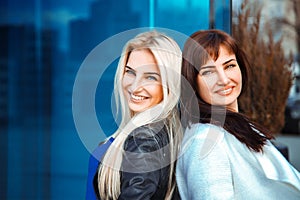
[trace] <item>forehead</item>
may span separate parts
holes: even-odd
[[[234,53],[232,48],[229,44],[225,43],[222,43],[218,44],[212,44],[205,47],[205,49],[208,54],[213,60],[217,60],[220,55],[221,51],[227,50],[225,51],[229,53],[231,53],[229,54]]]
[[[235,54],[229,51],[225,48],[220,48],[219,54],[217,59],[214,62],[213,58],[208,59],[208,60],[205,64],[200,66],[200,69],[202,69],[209,66],[210,67],[215,67],[224,65],[229,62],[228,61],[232,60],[236,61],[236,57]]]
[[[139,50],[134,50],[131,52],[130,53],[126,65],[135,70],[152,71],[159,71],[155,58],[150,50],[146,49],[141,49]]]
[[[235,54],[231,51],[227,50],[229,49],[223,46],[220,46],[219,52],[219,56],[215,62],[217,63],[221,62],[222,63],[230,59],[236,59],[236,58]]]
[[[229,56],[234,55],[233,51],[227,47],[223,45],[221,45],[219,49],[219,56],[220,58],[221,54],[224,56]]]
[[[130,65],[132,67],[138,65],[156,64],[156,61],[151,51],[147,49],[142,49],[140,50],[134,50],[129,53],[128,62],[127,60],[127,65]]]

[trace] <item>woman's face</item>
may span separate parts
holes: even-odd
[[[160,103],[163,99],[163,91],[161,81],[161,77],[159,69],[155,59],[152,53],[148,50],[135,50],[131,52],[128,61],[125,67],[122,83],[123,90],[128,103],[130,109],[134,114],[140,112],[144,111],[149,108]]]
[[[197,81],[198,91],[201,98],[207,103],[213,105],[224,106],[233,111],[238,112],[238,106],[237,99],[241,93],[242,85],[242,77],[240,68],[237,62],[235,54],[229,53],[227,49],[221,46],[219,56],[216,61],[211,60],[204,65],[200,67],[199,73],[197,77]]]

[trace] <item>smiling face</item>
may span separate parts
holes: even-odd
[[[160,103],[163,99],[163,91],[161,81],[161,77],[159,69],[155,59],[152,53],[148,50],[135,50],[130,53],[127,63],[125,67],[122,83],[123,90],[129,106],[130,110],[135,114],[143,111]]]
[[[224,106],[233,111],[238,112],[238,104],[237,99],[241,93],[242,85],[242,77],[240,68],[237,62],[235,54],[229,53],[227,49],[221,46],[219,56],[216,61],[211,60],[204,65],[200,67],[199,73],[197,77],[197,81],[198,91],[201,98],[207,103],[213,105]]]

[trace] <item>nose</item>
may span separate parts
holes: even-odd
[[[138,92],[142,90],[142,85],[143,87],[142,83],[141,78],[137,77],[135,77],[130,84],[130,90],[133,94],[134,93]]]
[[[222,86],[225,85],[229,84],[230,81],[225,71],[223,70],[225,69],[222,69],[218,70],[218,79],[217,84],[222,85]]]

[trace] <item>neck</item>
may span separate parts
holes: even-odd
[[[235,102],[230,105],[226,106],[227,109],[232,111],[233,112],[239,112],[238,105],[237,101]]]

